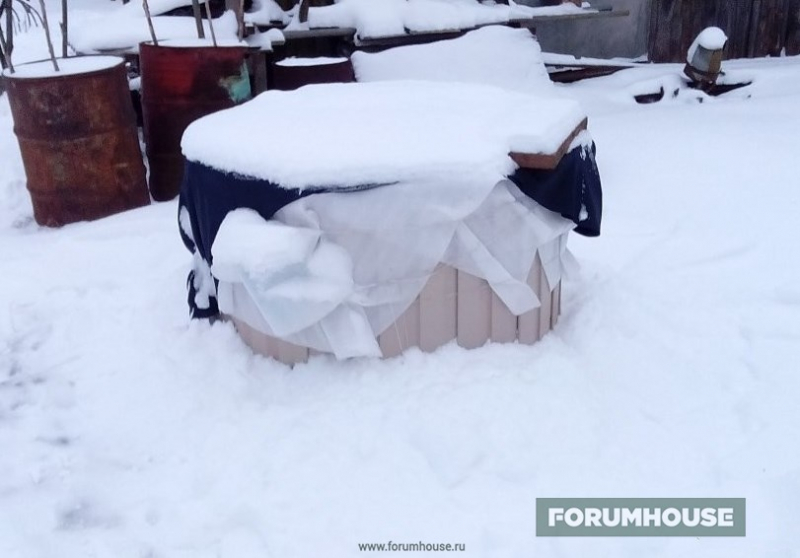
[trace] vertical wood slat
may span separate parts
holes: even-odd
[[[800,54],[800,0],[789,0],[787,23],[784,42],[787,55],[791,56]]]
[[[751,12],[750,34],[748,44],[748,57],[779,56],[784,45],[786,37],[786,28],[788,21],[790,9],[788,0],[753,0]]]
[[[384,358],[390,358],[399,355],[407,349],[414,346],[419,346],[420,334],[420,300],[418,296],[403,314],[385,331],[380,335],[378,341]]]
[[[518,317],[512,313],[501,299],[492,291],[491,300],[491,341],[497,343],[510,343],[514,341],[518,338]]]
[[[457,338],[457,302],[458,274],[455,268],[444,265],[439,265],[419,296],[420,327],[419,342],[420,349],[425,352],[431,352],[439,347],[452,341]]]
[[[491,338],[491,308],[492,292],[487,282],[463,271],[458,271],[457,324],[457,338],[459,346],[469,349],[477,348],[482,346]]]
[[[540,338],[550,331],[552,327],[551,317],[552,311],[552,290],[548,282],[543,266],[540,271],[541,283],[540,297],[541,301],[540,316],[540,328],[539,332]]]
[[[518,317],[518,336],[520,344],[532,344],[538,341],[542,335],[540,326],[541,306]],[[542,298],[541,279],[543,272],[541,261],[538,252],[528,276],[528,284],[541,300]]]
[[[552,301],[550,326],[551,330],[555,328],[557,324],[560,315],[561,305],[561,295],[562,285],[560,282],[552,291],[551,295]]]

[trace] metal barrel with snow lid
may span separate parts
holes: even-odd
[[[124,62],[122,58],[107,56],[86,56],[58,60],[59,70],[55,71],[50,62],[38,62],[17,66],[15,74],[7,70],[4,74],[10,104],[37,223],[46,226],[59,226],[78,221],[95,219],[148,204],[145,170],[140,151],[134,113],[131,105]]]

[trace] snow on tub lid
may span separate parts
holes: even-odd
[[[345,63],[349,61],[349,59],[344,57],[317,57],[309,58],[289,57],[274,63],[279,66],[290,67],[312,66],[329,65]]]
[[[248,44],[235,38],[231,38],[217,39],[216,46],[211,38],[202,39],[196,38],[173,38],[175,39],[159,40],[157,46],[176,48],[213,48],[232,47],[249,48]],[[148,44],[152,44],[151,40]]]
[[[57,59],[59,71],[55,71],[51,59],[18,65],[16,65],[14,74],[7,69],[3,71],[3,75],[10,78],[51,78],[95,72],[111,68],[123,63],[123,58],[112,56],[81,56],[64,59]]]
[[[270,90],[245,104],[198,119],[185,131],[181,145],[186,158],[221,171],[263,180],[288,188],[341,187],[421,180],[480,180],[495,183],[514,172],[516,168],[508,153],[554,153],[586,117],[580,106],[572,100],[533,96],[488,86],[462,83],[396,82],[314,85],[287,92]]]

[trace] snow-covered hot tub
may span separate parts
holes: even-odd
[[[223,315],[233,320],[243,338],[253,349],[288,363],[301,362],[314,353],[333,353],[338,358],[396,355],[412,345],[428,351],[453,340],[470,349],[491,341],[533,343],[554,325],[560,308],[562,276],[568,266],[567,235],[573,228],[591,236],[599,233],[600,188],[591,140],[585,132],[585,116],[576,102],[521,94],[488,86],[450,83],[388,82],[382,83],[310,86],[293,92],[267,92],[245,105],[201,119],[188,128],[182,143],[188,166],[181,198],[180,221],[185,243],[195,253],[189,300],[195,317]]]

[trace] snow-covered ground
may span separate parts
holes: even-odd
[[[556,330],[536,346],[490,346],[471,352],[449,345],[431,356],[412,351],[397,359],[338,362],[319,357],[292,370],[251,354],[229,325],[188,321],[184,283],[191,259],[178,238],[175,203],[158,204],[104,220],[49,230],[34,224],[6,98],[0,103],[0,558],[295,558],[359,556],[358,542],[446,542],[466,544],[465,557],[790,557],[800,555],[800,461],[797,352],[800,347],[800,247],[797,230],[800,200],[797,160],[800,124],[800,58],[736,62],[730,67],[756,80],[752,88],[703,102],[684,91],[655,105],[635,105],[631,95],[656,84],[671,84],[677,65],[638,69],[562,88],[586,106],[604,180],[606,211],[602,238],[571,241],[582,271],[566,285],[564,315]],[[536,539],[535,497],[747,497],[746,539]]]

